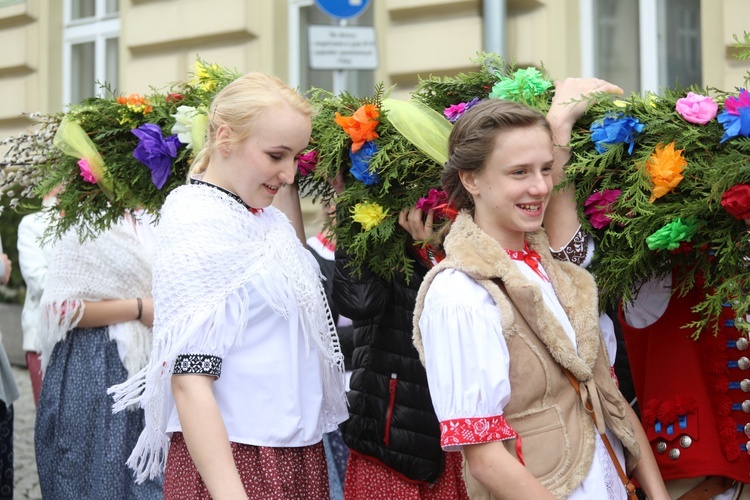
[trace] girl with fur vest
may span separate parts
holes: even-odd
[[[471,498],[627,498],[633,488],[626,476],[634,475],[650,499],[668,498],[643,430],[609,374],[611,365],[600,327],[596,287],[590,273],[571,263],[553,260],[542,224],[552,191],[554,164],[567,161],[566,152],[552,145],[568,142],[562,135],[585,110],[585,99],[567,107],[562,104],[593,92],[622,92],[619,88],[601,80],[568,80],[558,85],[548,120],[524,105],[492,99],[472,107],[456,123],[449,140],[449,159],[443,172],[441,184],[460,213],[443,234],[446,258],[426,275],[416,300],[414,341],[426,368],[431,395],[441,428],[441,445],[445,451],[464,451],[467,485]],[[550,121],[556,132],[553,144]]]

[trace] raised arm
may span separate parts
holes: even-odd
[[[593,93],[602,92],[613,94],[622,94],[623,90],[618,86],[600,79],[569,78],[555,82],[556,91],[547,117],[553,132],[554,154],[553,177],[556,185],[564,178],[564,167],[570,159],[570,151],[569,144],[574,123],[586,112],[589,101],[588,97]],[[556,250],[566,245],[576,233],[580,224],[578,220],[576,203],[572,186],[562,190],[556,190],[551,197],[549,204],[545,213],[544,226],[550,242],[550,247]]]
[[[306,247],[306,238],[300,200],[297,186],[293,184],[288,184],[283,187],[273,199],[272,205],[283,212],[290,220],[301,243]]]

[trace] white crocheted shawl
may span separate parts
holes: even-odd
[[[227,348],[242,342],[242,333],[247,327],[246,308],[239,308],[241,328],[222,329],[227,300],[245,302],[249,301],[247,284],[252,278],[255,293],[260,293],[276,313],[288,318],[290,312],[297,308],[307,350],[316,349],[321,359],[323,388],[322,421],[324,433],[334,430],[346,410],[343,376],[343,359],[329,308],[325,298],[318,264],[297,238],[289,219],[277,209],[269,207],[259,214],[253,214],[241,203],[220,190],[203,183],[178,187],[168,197],[162,209],[155,250],[153,291],[155,312],[154,347],[149,365],[137,376],[109,390],[115,395],[115,412],[137,402],[145,409],[146,426],[127,463],[135,470],[137,482],[155,477],[163,472],[168,444],[165,432],[168,417],[165,405],[165,396],[175,360],[189,343],[193,351],[216,352],[217,347]]]
[[[39,338],[42,366],[45,371],[55,344],[65,338],[68,332],[77,327],[85,308],[84,300],[88,302],[112,299],[126,299],[151,296],[151,256],[136,234],[136,226],[145,230],[144,223],[135,222],[131,215],[126,215],[122,220],[103,233],[82,243],[74,229],[66,232],[56,244],[50,261],[43,294],[40,303],[41,312]],[[116,336],[110,328],[110,338],[117,342],[123,364],[130,375],[134,375],[146,365],[151,348],[151,329],[139,321],[134,320],[119,324]],[[133,311],[135,316],[135,301]]]

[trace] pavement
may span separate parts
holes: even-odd
[[[28,370],[26,368],[14,365],[12,369],[19,389],[20,397],[14,404],[14,499],[42,500],[36,465],[34,447],[35,408]]]

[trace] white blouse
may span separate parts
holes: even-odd
[[[445,270],[435,277],[426,295],[419,325],[422,335],[429,387],[436,413],[441,424],[441,442],[446,451],[461,450],[463,446],[507,439],[515,436],[502,415],[511,395],[509,376],[510,360],[507,346],[502,331],[501,314],[490,294],[466,274],[456,270]],[[583,482],[571,495],[570,499],[610,498],[627,499],[626,492],[599,434],[592,467]],[[540,286],[545,304],[559,320],[574,347],[576,347],[575,333],[550,283],[543,280],[527,265],[520,261],[513,261],[526,278]],[[624,460],[621,444],[609,430],[608,436],[622,465]],[[606,347],[616,347],[613,334]]]
[[[240,314],[248,316],[247,328],[241,332],[242,340],[231,345],[219,342],[212,351],[192,349],[189,345],[183,352],[187,355],[195,355],[201,365],[194,372],[207,374],[220,368],[220,374],[213,384],[213,391],[231,442],[258,446],[277,447],[295,447],[311,445],[321,441],[323,432],[321,415],[323,383],[320,356],[313,342],[307,347],[295,309],[287,319],[273,311],[253,280],[245,285],[251,292],[246,303],[240,303],[237,293],[228,296],[221,328],[231,331],[240,328]],[[168,435],[181,430],[178,414],[171,392],[167,388]],[[187,373],[191,373],[190,363],[186,362]],[[337,419],[342,422],[347,416],[343,415]]]

